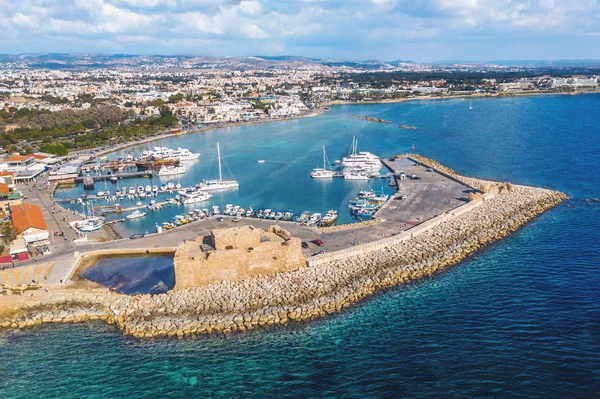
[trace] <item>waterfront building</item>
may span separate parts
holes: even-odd
[[[29,181],[38,176],[46,170],[46,166],[38,163],[35,157],[32,155],[23,156],[19,155],[13,155],[6,158],[3,163],[0,164],[0,171],[14,172],[14,181]]]
[[[50,237],[47,225],[40,207],[29,203],[20,203],[22,204],[10,206],[12,226],[16,237],[11,245],[10,254],[17,256],[18,260],[22,260],[27,259],[26,255],[21,255],[39,247],[44,247],[50,244]]]

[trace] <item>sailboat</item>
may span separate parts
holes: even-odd
[[[325,147],[323,145],[323,168],[315,168],[311,173],[311,177],[314,178],[332,178],[335,174],[335,172],[329,169],[328,165],[329,166],[326,153]]]
[[[235,179],[227,180],[223,180],[222,175],[222,163],[219,143],[217,143],[217,152],[218,162],[219,176],[218,180],[205,180],[200,184],[198,189],[204,191],[211,191],[231,189],[235,189],[239,188],[239,184]]]
[[[90,212],[90,216],[88,216],[83,220],[74,222],[74,226],[82,232],[89,232],[96,231],[101,229],[104,223],[104,218],[98,217],[94,215],[93,204],[92,200],[89,205]],[[86,215],[84,203],[82,205],[84,217]]]
[[[469,110],[473,110],[472,104],[472,100],[470,100]]]

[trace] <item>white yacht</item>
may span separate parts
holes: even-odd
[[[193,160],[197,159],[200,155],[200,153],[193,153],[189,150],[185,148],[180,148],[180,147],[175,150],[165,147],[154,147],[152,151],[146,151],[141,155],[148,157],[154,157],[155,159],[168,160],[177,160],[184,161]]]
[[[130,214],[125,217],[130,220],[140,218],[145,216],[146,214],[147,213],[139,210],[136,210]]]
[[[350,153],[348,157],[344,157],[340,164],[346,168],[355,168],[363,170],[367,172],[372,171],[372,172],[379,171],[382,165],[380,159],[376,155],[369,152],[357,152],[358,144],[358,139],[353,136],[353,140]]]
[[[199,184],[199,190],[206,191],[213,191],[239,188],[239,184],[235,179],[229,180],[223,180],[222,175],[222,167],[221,162],[220,147],[218,142],[217,144],[217,152],[219,175],[219,179],[215,180],[205,180]]]
[[[323,168],[318,168],[314,169],[311,173],[311,177],[314,178],[332,178],[335,174],[335,172],[329,169],[329,166],[325,149],[324,145],[323,147]]]
[[[179,193],[180,197],[180,202],[185,205],[185,204],[189,204],[206,201],[212,197],[212,195],[208,193],[201,191],[197,191],[189,193],[188,193],[184,191],[180,191]]]
[[[160,176],[169,176],[182,174],[186,173],[187,169],[185,167],[181,166],[166,166],[162,165],[157,175]]]

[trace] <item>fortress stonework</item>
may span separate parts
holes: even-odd
[[[174,263],[176,283],[174,289],[197,287],[224,281],[238,281],[254,276],[271,274],[299,269],[306,266],[306,261],[301,249],[301,242],[299,238],[291,237],[289,232],[277,226],[271,226],[267,232],[252,226],[241,226],[232,228],[213,230],[209,237],[199,237],[195,240],[182,243],[175,252]]]

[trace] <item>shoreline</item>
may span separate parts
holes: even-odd
[[[264,119],[256,121],[242,122],[235,122],[222,126],[210,126],[184,132],[169,134],[163,134],[147,138],[134,142],[130,142],[119,145],[115,148],[111,148],[97,152],[90,159],[95,159],[124,149],[143,144],[164,139],[189,135],[189,134],[200,133],[213,130],[242,126],[259,124],[275,122],[308,118],[317,116],[330,110],[327,106],[314,109],[304,114],[290,117],[274,119]],[[86,150],[89,151],[95,150],[94,148]]]
[[[94,154],[90,159],[94,159],[128,148],[138,145],[173,137],[178,137],[196,133],[200,133],[212,130],[251,125],[315,117],[331,110],[331,107],[340,105],[381,104],[392,104],[412,101],[435,100],[446,100],[458,98],[494,98],[515,97],[545,95],[575,95],[596,94],[600,93],[600,89],[594,90],[576,91],[571,93],[557,92],[524,92],[500,94],[501,93],[491,94],[486,93],[464,94],[434,97],[435,96],[420,96],[405,98],[364,101],[353,102],[338,100],[334,100],[323,103],[304,114],[292,117],[273,119],[265,119],[256,121],[244,122],[235,122],[222,126],[211,126],[189,131],[172,134],[163,134],[142,139],[138,141],[125,143],[113,148],[102,150]],[[79,150],[69,154],[75,156],[80,155],[98,148],[99,147],[82,150]]]
[[[544,95],[566,95],[571,96],[575,95],[596,94],[600,93],[600,89],[593,90],[575,91],[571,93],[561,92],[545,92],[539,91],[533,92],[499,93],[492,94],[488,93],[460,94],[456,95],[436,96],[419,96],[394,99],[373,100],[352,102],[339,100],[333,100],[322,104],[323,106],[328,107],[339,105],[382,104],[390,104],[407,102],[412,101],[435,100],[448,100],[458,98],[494,98],[517,97]]]
[[[200,335],[228,335],[232,333],[316,319],[342,310],[381,290],[430,276],[460,262],[480,249],[507,236],[547,210],[556,206],[566,199],[566,194],[547,189],[493,182],[461,176],[432,160],[417,156],[422,161],[482,191],[464,211],[446,214],[441,222],[431,223],[423,222],[421,228],[402,239],[391,238],[384,243],[347,251],[346,256],[324,257],[303,269],[247,279],[237,282],[223,282],[196,288],[173,290],[163,294],[130,296],[116,293],[104,288],[91,288],[83,282],[77,282],[46,294],[39,292],[35,299],[14,298],[10,308],[0,308],[0,328],[24,328],[51,322],[80,322],[90,320],[103,320],[110,324],[114,324],[126,334],[139,338],[195,336]]]

